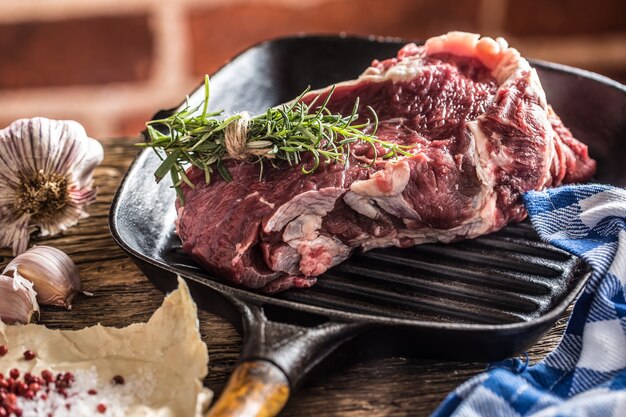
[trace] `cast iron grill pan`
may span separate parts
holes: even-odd
[[[166,292],[176,287],[176,274],[186,278],[198,306],[229,319],[245,336],[241,360],[221,398],[209,413],[213,416],[276,415],[284,405],[289,394],[309,371],[349,339],[357,346],[385,345],[385,355],[401,350],[416,355],[472,361],[494,361],[522,352],[540,338],[563,314],[589,277],[589,269],[581,260],[539,240],[528,221],[510,226],[497,233],[448,245],[428,244],[407,249],[389,248],[360,253],[322,275],[310,289],[293,289],[271,296],[239,288],[204,271],[180,250],[180,241],[174,233],[175,196],[166,180],[156,185],[152,176],[160,160],[149,150],[139,154],[119,188],[110,213],[111,234],[154,284]],[[256,113],[294,97],[308,85],[317,88],[357,76],[375,58],[392,57],[404,40],[343,37],[296,37],[262,43],[240,54],[211,77],[211,108]],[[577,138],[589,145],[592,156],[598,161],[598,181],[622,186],[626,184],[626,167],[616,155],[624,155],[626,131],[626,86],[588,72],[550,63],[534,62],[551,104]],[[200,87],[189,97],[192,105],[204,97]],[[170,115],[173,109],[158,112],[155,118]]]

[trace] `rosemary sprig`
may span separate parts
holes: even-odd
[[[357,124],[359,100],[355,101],[351,114],[347,116],[332,113],[327,106],[334,90],[334,86],[321,105],[315,107],[318,97],[309,104],[302,102],[303,96],[309,92],[308,88],[291,103],[268,109],[265,113],[252,117],[242,114],[224,117],[222,111],[208,112],[210,92],[209,77],[205,76],[205,100],[198,106],[192,109],[189,105],[168,117],[147,122],[148,141],[136,145],[153,148],[162,161],[155,173],[157,182],[169,173],[179,198],[183,202],[180,186],[183,182],[193,187],[185,172],[185,165],[190,164],[204,171],[207,184],[216,171],[228,182],[232,178],[222,161],[233,158],[243,159],[260,164],[260,177],[265,162],[277,167],[277,161],[284,161],[290,165],[297,165],[301,163],[305,154],[311,154],[312,161],[301,166],[302,173],[309,174],[315,171],[321,163],[346,163],[349,157],[351,144],[361,141],[371,145],[375,155],[372,165],[378,157],[386,159],[402,155],[411,156],[407,151],[410,147],[380,140],[375,135],[379,120],[374,110],[368,107],[373,119]],[[234,135],[243,134],[244,143],[236,153],[229,142]],[[385,150],[384,154],[378,156],[376,146]],[[371,127],[371,133],[365,133],[366,127]]]

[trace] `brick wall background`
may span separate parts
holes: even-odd
[[[453,30],[465,30],[492,36],[504,36],[527,57],[539,58],[592,70],[626,83],[626,2],[621,0],[272,0],[0,0],[0,128],[19,117],[43,116],[74,119],[84,124],[93,137],[135,135],[157,109],[174,106],[202,79],[203,74],[213,72],[230,57],[259,41],[299,32],[369,34],[421,39]]]

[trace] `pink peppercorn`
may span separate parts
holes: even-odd
[[[28,390],[28,385],[25,383],[21,381],[17,381],[16,384],[16,390],[18,394],[24,396],[24,395]]]
[[[51,371],[47,370],[43,370],[41,373],[41,375],[44,381],[49,382],[51,382],[53,379],[53,375]]]

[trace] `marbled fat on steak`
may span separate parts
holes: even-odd
[[[483,235],[500,229],[510,222],[523,220],[526,215],[520,197],[525,191],[587,180],[595,173],[595,162],[589,158],[586,146],[576,140],[548,104],[536,72],[520,54],[500,39],[481,38],[477,35],[455,32],[427,40],[424,46],[408,44],[399,51],[396,58],[373,62],[358,79],[338,84],[329,104],[330,110],[348,115],[359,96],[362,115],[369,104],[381,119],[377,135],[384,140],[412,146],[410,157],[377,161],[369,167],[374,151],[367,145],[354,146],[348,165],[324,164],[312,175],[303,175],[298,166],[267,169],[259,182],[259,165],[228,160],[232,183],[215,177],[208,186],[200,169],[187,172],[196,189],[184,187],[185,207],[179,207],[177,228],[184,250],[207,269],[240,285],[270,292],[313,285],[317,276],[349,257],[353,251],[391,246],[406,247],[427,242],[446,242]],[[328,89],[308,94],[303,100],[310,101],[318,94],[328,94]]]

